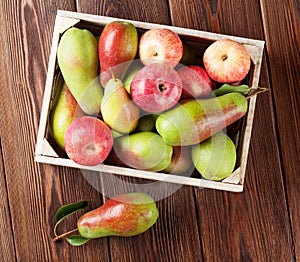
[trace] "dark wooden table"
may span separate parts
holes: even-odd
[[[299,94],[300,72],[299,53],[300,44],[299,19],[299,1],[293,0],[221,0],[168,0],[138,1],[127,0],[85,1],[81,0],[23,1],[1,0],[0,5],[0,78],[1,88],[0,121],[0,256],[2,261],[200,261],[291,261],[300,260],[299,157]],[[244,193],[234,193],[184,186],[170,196],[157,202],[160,216],[155,226],[142,235],[130,238],[111,237],[94,240],[81,247],[72,247],[64,241],[52,243],[56,211],[61,205],[87,199],[92,209],[105,202],[105,197],[92,187],[78,170],[34,163],[34,151],[40,116],[52,36],[57,9],[61,9],[178,26],[257,39],[266,41],[260,80],[260,85],[271,88],[269,92],[258,96],[246,175]],[[73,227],[77,217],[70,217],[59,230],[63,231]],[[110,186],[107,182],[100,181],[100,186]],[[135,180],[126,177],[125,182]],[[119,189],[111,186],[117,193]]]

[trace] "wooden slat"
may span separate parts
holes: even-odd
[[[282,177],[278,146],[276,142],[274,119],[272,108],[271,94],[263,94],[258,96],[246,174],[245,179],[245,189],[243,193],[237,194],[195,189],[199,220],[201,241],[202,241],[204,259],[210,261],[263,261],[267,260],[286,261],[293,261],[292,241]],[[172,24],[204,30],[208,30],[218,33],[230,34],[257,39],[263,39],[262,21],[260,19],[260,7],[256,1],[205,1],[196,3],[195,1],[176,1],[170,1]],[[270,86],[266,60],[264,59],[260,82],[262,86]],[[175,15],[181,12],[188,15]]]
[[[5,179],[5,173],[3,159],[3,155],[1,145],[1,138],[0,140],[0,222],[1,220],[0,227],[0,255],[4,262],[5,261],[16,261],[14,243],[11,223],[9,206],[8,197]]]
[[[131,238],[119,238],[117,237],[109,238],[111,261],[182,261],[189,260],[198,261],[202,260],[201,250],[196,219],[193,192],[192,187],[184,187],[173,195],[158,202],[160,217],[153,228],[141,235]],[[83,12],[140,21],[164,24],[169,24],[168,7],[166,1],[122,1],[121,5],[119,1],[94,1],[92,7],[85,1],[77,0],[77,10]],[[106,175],[102,180],[103,190],[110,196],[131,191],[128,187],[127,183],[149,183],[149,181],[131,178],[122,178],[124,182],[116,183],[114,177]],[[178,186],[179,185],[161,184],[161,194],[169,188]],[[156,192],[152,192],[153,197],[158,197]],[[192,236],[192,242],[186,240]],[[153,184],[154,189],[157,184]]]
[[[46,1],[12,1],[1,1],[0,5],[1,23],[1,56],[2,60],[0,76],[5,75],[4,82],[1,76],[0,131],[2,142],[3,158],[11,217],[14,241],[16,250],[14,255],[13,248],[11,253],[12,259],[15,255],[18,261],[61,261],[72,260],[74,256],[79,259],[85,257],[87,262],[98,260],[108,261],[108,247],[105,239],[99,244],[89,243],[90,248],[102,251],[89,254],[86,246],[78,250],[62,241],[57,243],[52,242],[56,211],[61,205],[85,199],[91,201],[91,206],[96,207],[102,203],[99,194],[88,184],[79,171],[45,165],[35,164],[33,158],[46,75],[55,17],[58,9],[75,10],[74,1],[60,1],[50,3]],[[73,228],[77,225],[75,216],[66,221],[58,230],[62,231]],[[11,242],[7,236],[6,247],[8,248]],[[4,256],[9,256],[5,252]]]
[[[275,110],[280,149],[287,194],[288,205],[294,244],[296,260],[300,260],[300,210],[299,206],[300,190],[300,167],[299,163],[300,149],[300,139],[299,135],[300,125],[300,97],[299,93],[300,79],[300,58],[299,54],[300,42],[299,19],[299,1],[282,1],[275,5],[273,1],[267,0],[260,0],[262,13],[269,67]]]

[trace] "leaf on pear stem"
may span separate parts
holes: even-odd
[[[87,201],[81,201],[79,202],[67,205],[62,206],[57,212],[56,215],[56,223],[54,227],[54,234],[57,238],[57,235],[56,230],[58,225],[67,217],[73,214],[78,211],[87,207],[88,203]]]
[[[250,90],[249,86],[245,84],[238,86],[234,86],[227,84],[223,84],[221,87],[213,91],[213,94],[216,96],[220,96],[229,93],[236,92],[240,93],[244,95],[246,95],[248,94]]]
[[[82,237],[83,236],[77,235],[72,235],[74,236],[67,237],[66,240],[70,245],[75,246],[80,246],[84,244],[90,240],[90,239]]]

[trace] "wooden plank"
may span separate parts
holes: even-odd
[[[97,243],[89,243],[89,247],[75,248],[62,241],[57,243],[52,242],[56,211],[61,205],[85,199],[91,200],[91,207],[95,207],[102,203],[99,194],[89,185],[80,172],[64,168],[35,164],[33,157],[45,83],[48,60],[52,38],[53,27],[57,9],[63,9],[74,10],[74,1],[66,1],[49,2],[41,1],[27,2],[11,1],[1,1],[0,5],[1,23],[1,52],[1,81],[0,130],[2,142],[4,168],[6,173],[6,178],[14,241],[16,250],[10,254],[19,261],[62,261],[71,260],[75,257],[78,261],[85,257],[87,261],[94,261],[98,259],[102,261],[108,261],[108,247],[105,239]],[[71,217],[58,230],[63,231],[74,227],[77,216]],[[89,248],[102,251],[89,254],[87,248]],[[6,243],[9,248],[9,236]]]
[[[300,61],[299,50],[300,42],[299,19],[299,1],[279,1],[275,6],[273,1],[265,0],[261,0],[262,15],[267,49],[271,83],[275,109],[275,114],[282,160],[289,212],[291,223],[296,260],[300,260],[300,210],[299,206],[300,190],[300,167],[299,163],[300,149],[299,138],[300,122],[300,97],[299,93],[300,73]]]
[[[173,195],[158,202],[158,206],[160,214],[158,221],[153,228],[141,235],[131,238],[121,238],[115,237],[109,238],[111,261],[182,261],[186,260],[201,261],[202,257],[196,220],[193,192],[192,187],[183,187]],[[77,5],[78,11],[140,21],[164,24],[169,24],[168,7],[166,1],[145,1],[141,2],[125,0],[121,5],[119,1],[93,1],[92,7],[84,1],[77,0]],[[131,192],[132,188],[127,184],[130,183],[136,190],[140,189],[139,184],[149,183],[149,181],[126,177],[116,180],[115,176],[103,175],[102,182],[104,193],[109,196],[127,192]],[[166,189],[179,186],[173,184],[161,183],[159,192],[168,191]],[[157,183],[155,183],[150,187],[150,194],[156,199],[158,193],[155,190]],[[192,241],[186,240],[192,236]],[[185,215],[189,212],[189,216]]]
[[[262,261],[266,260],[289,261],[293,260],[292,242],[280,163],[278,144],[277,146],[271,98],[269,94],[261,94],[257,99],[257,104],[250,147],[250,152],[245,179],[245,189],[243,194],[237,194],[195,189],[196,201],[204,259],[210,261],[245,261]],[[170,4],[171,19],[173,24],[204,30],[208,30],[219,33],[229,34],[257,39],[263,39],[262,21],[260,19],[260,5],[254,1],[221,1],[201,2],[173,0]],[[266,60],[264,58],[260,84],[264,86],[269,86],[269,81]],[[263,126],[264,132],[260,132]]]
[[[3,261],[16,261],[15,252],[14,242],[11,222],[9,206],[7,190],[5,178],[5,173],[3,159],[3,155],[1,145],[1,138],[0,140],[0,204],[0,222],[1,220],[0,229],[0,256],[2,257]]]

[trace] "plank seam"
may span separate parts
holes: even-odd
[[[10,200],[8,196],[8,189],[6,177],[5,167],[3,153],[4,152],[3,149],[1,141],[1,135],[0,138],[0,148],[2,163],[3,163],[2,166],[4,173],[5,188],[6,192],[6,196],[8,207],[8,213],[10,224],[10,229],[12,233],[11,235],[13,244],[13,249],[15,261],[17,261],[16,244],[15,237],[13,231],[13,226],[11,212],[11,207]]]

